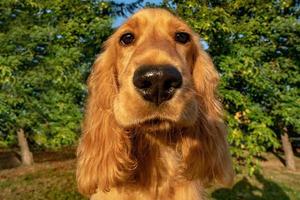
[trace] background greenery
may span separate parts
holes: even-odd
[[[16,144],[16,131],[21,128],[25,130],[28,139],[33,146],[52,148],[73,144],[77,139],[80,128],[80,124],[86,91],[85,80],[95,55],[100,52],[100,45],[111,32],[111,18],[108,14],[108,3],[97,1],[86,2],[82,1],[13,1],[1,1],[1,9],[0,26],[1,30],[0,39],[1,48],[0,53],[0,84],[1,89],[0,96],[1,101],[0,108],[0,146],[10,146]]]
[[[0,148],[14,148],[17,144],[17,131],[21,129],[25,131],[31,149],[55,149],[75,145],[80,134],[80,125],[83,114],[86,91],[85,82],[96,54],[100,52],[101,43],[113,32],[112,23],[115,16],[128,14],[142,5],[140,0],[129,4],[117,3],[113,1],[85,0],[47,0],[43,1],[31,0],[5,0],[0,2]],[[162,7],[167,8],[182,18],[201,36],[221,75],[221,80],[219,92],[223,102],[229,127],[229,141],[237,172],[247,169],[248,174],[254,174],[258,166],[258,162],[265,151],[273,152],[281,147],[281,134],[286,134],[290,137],[299,137],[300,127],[300,89],[299,60],[300,50],[300,27],[299,23],[300,3],[296,0],[198,0],[166,0],[160,5],[147,4],[147,6]]]

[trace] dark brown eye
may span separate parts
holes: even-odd
[[[184,44],[190,41],[190,35],[188,33],[184,32],[176,32],[175,35],[175,41],[179,42],[180,43]]]
[[[131,33],[127,33],[123,34],[120,38],[120,44],[126,46],[127,46],[134,42],[135,38],[133,34]]]

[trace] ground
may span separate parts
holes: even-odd
[[[11,169],[4,169],[0,170],[0,200],[6,200],[77,200],[86,199],[77,193],[75,179],[75,167],[76,163],[73,149],[61,152],[43,152],[35,153],[35,165],[28,167],[19,167]],[[231,189],[219,188],[208,189],[208,196],[214,200],[300,200],[300,158],[296,156],[296,161],[298,169],[295,173],[285,169],[280,159],[273,154],[267,154],[261,164],[262,167],[261,172],[251,177],[244,175],[237,175],[235,183]],[[0,162],[4,162],[1,159],[1,151],[0,154]]]

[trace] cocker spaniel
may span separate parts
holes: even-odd
[[[82,137],[78,149],[78,156],[77,179],[79,191],[94,200],[198,200],[206,198],[202,189],[209,184],[216,183],[228,184],[232,182],[233,172],[226,139],[226,129],[222,120],[220,104],[214,93],[218,82],[218,74],[213,65],[212,61],[199,44],[199,38],[184,22],[167,11],[162,9],[143,9],[135,14],[116,31],[105,43],[105,50],[95,61],[88,83],[89,95],[87,103]]]

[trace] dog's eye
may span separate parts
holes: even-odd
[[[190,41],[190,35],[188,33],[184,32],[176,32],[175,35],[175,41],[179,42],[180,43],[184,44]]]
[[[133,34],[131,33],[127,33],[123,34],[120,38],[120,44],[126,46],[127,46],[134,42],[135,38]]]

